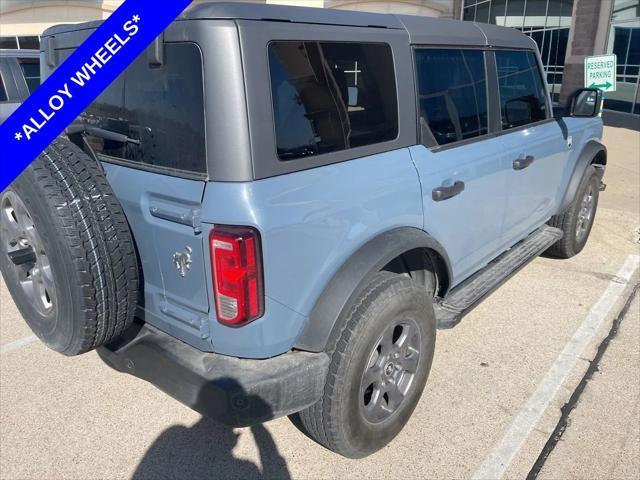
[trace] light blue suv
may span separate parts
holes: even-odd
[[[566,259],[582,251],[592,226],[607,158],[602,139],[601,92],[584,88],[573,94],[563,112],[553,111],[535,42],[516,30],[482,24],[427,18],[277,6],[215,3],[195,6],[176,21],[80,116],[0,198],[2,235],[0,265],[7,284],[26,321],[46,344],[69,356],[95,349],[113,368],[143,378],[201,413],[234,425],[246,425],[294,413],[308,434],[324,446],[348,457],[364,457],[389,443],[407,422],[425,386],[434,351],[437,328],[452,328],[485,297],[541,252]],[[53,26],[42,36],[44,76],[63,61],[99,24]]]

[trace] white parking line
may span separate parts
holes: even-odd
[[[8,352],[20,348],[38,339],[35,335],[31,335],[0,346],[0,354]]]
[[[630,279],[640,263],[640,255],[629,255],[614,279],[611,280],[607,288],[600,298],[593,306],[582,323],[557,358],[533,394],[515,417],[503,437],[495,446],[473,475],[474,480],[488,479],[497,480],[502,477],[512,461],[574,367],[584,351],[594,337],[603,322],[624,291]]]

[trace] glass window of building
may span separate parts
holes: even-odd
[[[40,37],[36,35],[29,35],[25,36],[0,36],[0,49],[9,49],[13,50],[18,49],[39,49],[40,45]]]
[[[536,42],[540,51],[550,91],[554,100],[558,97],[563,77],[566,53],[574,0],[465,0],[463,10],[463,20],[488,23],[520,29]]]
[[[40,68],[38,59],[23,58],[25,59],[18,59],[24,78],[30,93],[32,93],[39,87],[40,83]]]
[[[629,113],[640,114],[640,0],[614,0],[607,49],[608,53],[614,53],[617,58],[616,92],[607,92],[604,105],[606,109]]]
[[[18,47],[17,41],[17,37],[13,36],[0,36],[0,49],[17,49]]]
[[[20,49],[39,49],[40,45],[40,41],[38,36],[18,36],[18,43]]]

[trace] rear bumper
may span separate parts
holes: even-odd
[[[114,369],[142,378],[181,402],[202,414],[233,426],[247,426],[300,411],[318,401],[322,394],[329,362],[329,357],[325,353],[291,352],[265,360],[243,359],[200,351],[151,326],[135,324],[122,338],[111,344],[99,348],[98,353],[103,360]]]

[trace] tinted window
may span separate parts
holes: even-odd
[[[19,59],[20,66],[21,68],[30,93],[32,93],[39,87],[40,83],[40,73],[39,62],[34,59]]]
[[[535,54],[531,52],[517,51],[497,51],[496,55],[502,122],[503,129],[508,129],[547,119],[547,110],[545,90]]]
[[[487,114],[486,83],[483,52],[476,50],[432,49],[417,49],[416,54],[416,61],[418,81],[418,95],[421,118],[428,126],[439,146],[488,133]]]
[[[6,102],[8,99],[7,93],[5,89],[4,84],[1,77],[0,78],[0,102]]]
[[[140,143],[126,143],[90,136],[89,141],[97,153],[121,159],[167,169],[197,173],[206,173],[202,65],[200,51],[196,45],[188,43],[172,44],[165,44],[165,64],[158,68],[150,66],[144,54],[139,57],[97,98],[80,118],[91,125],[126,135]]]
[[[391,50],[387,44],[376,44],[297,42],[274,42],[269,45],[269,61],[277,150],[280,159],[287,160],[342,150],[395,139],[398,131],[396,88]]]

